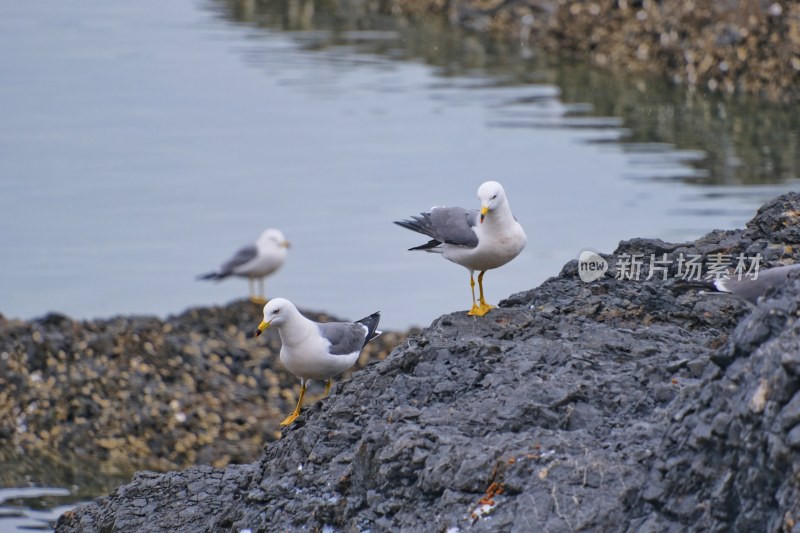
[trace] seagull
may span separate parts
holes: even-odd
[[[485,271],[505,265],[519,254],[526,244],[526,234],[511,212],[504,188],[497,181],[487,181],[478,188],[477,195],[481,202],[480,210],[457,207],[433,207],[430,212],[424,212],[408,220],[394,221],[397,225],[431,237],[427,243],[409,249],[443,254],[444,258],[467,268],[470,273],[470,284],[472,292],[472,307],[468,316],[483,316],[494,307],[485,302],[482,282]],[[475,301],[474,274],[478,270],[479,302]]]
[[[308,319],[301,314],[292,302],[283,298],[274,298],[266,304],[263,311],[264,319],[257,328],[255,335],[259,336],[264,330],[273,325],[278,328],[282,344],[280,355],[280,360],[289,371],[300,378],[301,384],[300,394],[294,411],[279,424],[287,427],[299,416],[302,402],[309,380],[326,381],[325,396],[330,392],[333,377],[352,367],[358,359],[361,352],[368,342],[382,333],[377,328],[380,318],[380,311],[355,322],[339,322],[319,323]]]
[[[700,288],[713,292],[725,293],[740,297],[752,304],[757,304],[759,299],[766,295],[769,290],[783,285],[790,279],[800,276],[800,264],[793,264],[762,270],[754,277],[750,277],[709,280],[701,280],[680,282],[677,288],[687,288],[691,287]]]
[[[265,304],[266,300],[264,292],[264,278],[273,273],[281,267],[285,260],[290,244],[285,238],[283,233],[277,229],[270,228],[263,231],[256,242],[242,247],[227,261],[215,271],[198,276],[198,280],[211,280],[220,281],[232,275],[248,278],[250,299],[256,304]],[[259,280],[259,295],[254,292],[254,279]]]

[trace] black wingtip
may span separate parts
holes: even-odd
[[[211,272],[197,276],[196,280],[208,280],[218,282],[223,280],[232,274],[229,272],[222,272],[214,271],[216,272]]]
[[[356,322],[360,323],[369,329],[365,338],[364,345],[365,345],[371,340],[378,336],[381,333],[376,331],[380,320],[380,310]]]
[[[434,249],[443,243],[435,239],[433,239],[424,244],[414,247],[408,249],[408,251],[417,251],[422,250],[422,251]]]

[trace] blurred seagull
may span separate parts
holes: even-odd
[[[526,234],[511,212],[505,192],[501,184],[495,181],[487,181],[480,186],[477,193],[481,203],[481,210],[469,210],[458,207],[433,207],[430,212],[424,212],[407,220],[395,221],[400,226],[431,237],[429,242],[409,249],[443,254],[444,258],[463,266],[470,271],[470,282],[472,293],[472,307],[467,315],[482,316],[494,307],[485,302],[482,283],[485,272],[508,263],[520,253],[526,244]],[[480,272],[478,276],[479,292],[479,302],[475,301],[474,276],[476,270]]]
[[[800,264],[793,264],[761,270],[757,273],[757,278],[745,277],[741,279],[731,277],[727,279],[681,281],[676,284],[676,288],[700,288],[706,291],[730,294],[741,298],[754,305],[772,289],[783,285],[793,278],[800,277]]]
[[[284,427],[290,424],[299,416],[304,395],[310,380],[326,381],[325,396],[329,393],[332,383],[332,378],[353,366],[358,359],[361,351],[369,341],[381,334],[377,329],[381,314],[377,312],[356,322],[340,322],[320,323],[309,320],[300,313],[291,301],[281,298],[274,298],[264,306],[264,319],[257,328],[255,335],[259,336],[264,330],[273,325],[278,328],[282,343],[280,358],[285,367],[301,380],[301,387],[296,409],[279,424]]]
[[[211,280],[220,281],[232,275],[248,278],[250,299],[256,304],[266,304],[264,289],[264,278],[270,275],[280,268],[284,262],[290,245],[280,230],[271,228],[263,231],[256,242],[241,248],[227,261],[215,271],[198,276],[198,280]],[[260,291],[257,295],[254,290],[254,282],[258,278]]]

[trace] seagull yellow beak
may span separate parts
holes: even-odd
[[[280,243],[281,248],[282,247],[287,248],[287,249],[291,247],[291,243],[287,240],[285,240]]]
[[[485,206],[483,206],[480,211],[480,221],[482,224],[485,217],[489,210],[489,207]]]
[[[257,328],[255,335],[257,337],[266,329],[270,326],[270,322],[268,322],[262,321]]]

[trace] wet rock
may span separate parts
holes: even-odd
[[[574,262],[537,288],[511,296],[487,316],[477,320],[459,313],[444,316],[394,350],[383,362],[371,365],[339,385],[332,399],[312,405],[253,465],[223,469],[195,468],[138,480],[59,519],[58,531],[98,530],[112,523],[117,531],[134,531],[157,524],[165,530],[318,530],[328,527],[346,531],[450,530],[499,531],[715,531],[792,530],[800,516],[798,401],[800,383],[793,354],[800,353],[799,280],[754,308],[736,299],[675,290],[671,279],[640,282],[616,279],[611,269],[605,278],[588,284],[579,280]],[[623,242],[609,260],[616,265],[622,253],[697,254],[706,257],[719,251],[765,250],[775,246],[771,231],[788,236],[771,223],[789,208],[800,210],[800,196],[791,194],[761,210],[745,231],[714,232],[695,242],[676,245],[643,239]],[[213,504],[198,511],[197,494],[206,494]],[[136,501],[158,502],[145,517]],[[713,363],[726,353],[724,367]]]

